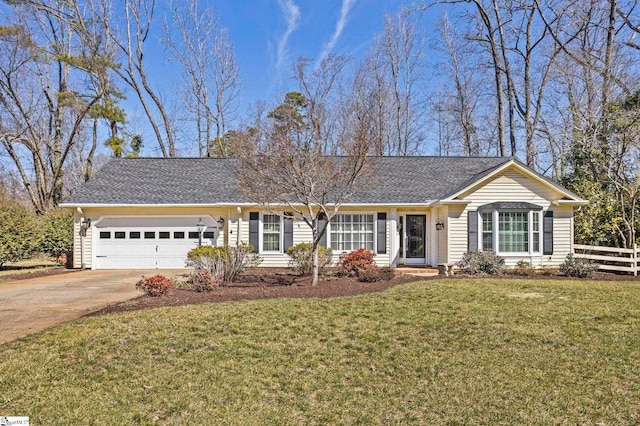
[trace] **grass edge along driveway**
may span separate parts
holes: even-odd
[[[290,424],[640,424],[640,284],[635,282],[457,279],[410,283],[381,293],[334,299],[280,299],[166,308],[80,319],[0,346],[0,415],[29,415],[33,424]]]

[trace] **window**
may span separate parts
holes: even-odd
[[[185,237],[185,232],[179,231],[175,231],[173,235],[174,239],[184,239]]]
[[[155,239],[155,232],[151,231],[145,231],[144,234],[144,238],[147,239]]]
[[[374,246],[374,214],[339,214],[333,219],[330,226],[330,245],[333,250],[344,251],[350,251],[362,248],[373,250]]]
[[[203,238],[209,239],[213,239],[214,237],[214,232],[212,231],[207,231],[203,233]]]
[[[508,253],[529,253],[529,239],[528,212],[499,212],[499,252]]]
[[[188,233],[188,238],[191,239],[199,239],[199,234],[200,233],[191,231],[191,232]]]
[[[493,250],[493,216],[492,212],[482,212],[482,246],[483,250],[487,251],[489,250]]]
[[[129,238],[132,239],[140,239],[141,235],[141,233],[137,231],[131,231],[129,234]]]
[[[166,231],[162,231],[158,233],[159,235],[159,239],[169,239],[170,237],[170,232]]]
[[[107,231],[101,231],[100,234],[100,239],[110,239],[111,237],[111,233]]]
[[[280,251],[280,235],[281,223],[279,215],[265,214],[262,219],[262,251]]]
[[[125,239],[126,235],[127,234],[123,231],[115,231],[114,234],[114,238],[117,239]]]
[[[532,236],[533,252],[540,253],[540,212],[535,210],[532,214],[533,219],[532,228]]]
[[[483,250],[493,250],[500,254],[539,254],[542,250],[542,214],[541,210],[507,209],[493,209],[489,211],[481,211],[479,219],[481,221],[479,225],[479,248]]]

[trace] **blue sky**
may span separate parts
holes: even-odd
[[[288,83],[291,76],[291,64],[299,57],[307,57],[316,60],[326,54],[343,54],[356,58],[364,54],[374,36],[381,31],[385,13],[394,13],[409,2],[401,0],[262,0],[254,1],[218,0],[210,3],[216,11],[222,25],[227,28],[238,60],[243,83],[243,98],[247,103],[257,99],[268,99]]]

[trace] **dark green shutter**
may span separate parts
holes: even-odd
[[[386,254],[387,252],[386,232],[387,214],[382,212],[377,214],[377,254]]]
[[[257,253],[259,249],[259,212],[249,212],[249,242],[253,247],[252,252]]]
[[[284,251],[286,252],[288,248],[290,248],[293,244],[293,218],[291,215],[285,214],[284,221]]]
[[[553,255],[553,211],[547,211],[544,213],[543,228],[543,255]]]
[[[317,231],[321,233],[323,229],[326,225],[327,229],[326,230],[320,239],[319,244],[325,247],[327,247],[327,235],[329,231],[329,225],[327,225],[326,215],[322,212],[319,216],[317,224]]]
[[[478,251],[478,212],[475,210],[471,211],[468,211],[468,251]]]

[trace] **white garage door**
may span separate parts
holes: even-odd
[[[114,219],[110,218],[100,222],[95,228],[94,233],[96,241],[95,269],[173,269],[186,268],[187,252],[197,246],[199,240],[197,231],[194,225],[195,221],[191,218],[181,219]],[[203,244],[213,245],[217,236],[215,225],[203,218],[204,222],[211,225],[203,233]]]

